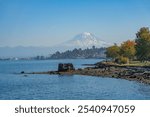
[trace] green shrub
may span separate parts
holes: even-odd
[[[126,57],[121,56],[119,57],[115,60],[116,63],[121,64],[128,64],[129,63],[129,59]]]

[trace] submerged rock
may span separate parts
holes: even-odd
[[[24,77],[27,77],[29,75],[24,75]]]

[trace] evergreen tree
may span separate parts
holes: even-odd
[[[150,58],[150,33],[149,28],[144,27],[140,29],[138,33],[137,31],[136,38],[137,36],[135,43],[136,41],[136,51],[137,51],[136,55],[138,59],[142,61],[149,60]]]

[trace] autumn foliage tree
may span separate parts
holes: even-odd
[[[129,61],[130,60],[134,58],[136,52],[135,47],[135,42],[130,40],[127,41],[122,43],[121,46],[114,45],[107,48],[106,51],[106,56],[110,58],[111,58],[118,63],[128,63]]]
[[[130,40],[127,41],[122,43],[120,49],[120,55],[124,57],[127,57],[129,59],[133,59],[135,57],[136,51],[135,46],[135,42]]]

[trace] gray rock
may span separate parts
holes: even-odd
[[[75,70],[75,69],[72,63],[66,63],[62,64],[64,63],[59,63],[58,68],[59,73],[60,72],[67,71]]]

